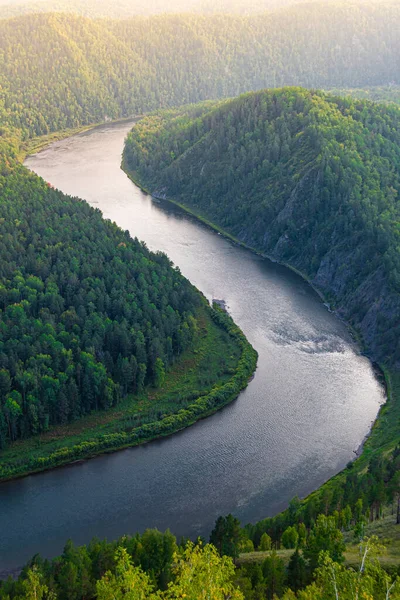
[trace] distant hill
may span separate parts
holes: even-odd
[[[2,125],[23,130],[29,136],[100,121],[208,99],[234,96],[245,91],[286,85],[344,88],[400,84],[400,6],[388,5],[384,7],[335,4],[324,7],[317,4],[308,4],[254,17],[187,15],[167,15],[116,21],[96,21],[72,15],[51,14],[31,15],[0,21],[0,53],[2,64],[0,75],[0,121]]]
[[[400,210],[398,200],[400,189],[400,109],[362,101],[337,98],[326,94],[293,88],[254,93],[218,104],[214,109],[208,105],[168,112],[142,120],[129,135],[125,152],[126,164],[135,177],[151,191],[176,200],[203,216],[248,245],[292,265],[307,275],[313,283],[361,333],[373,357],[383,362],[400,363],[400,267],[399,232]]]

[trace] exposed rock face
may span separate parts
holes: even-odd
[[[241,241],[264,252],[272,259],[289,264],[308,276],[311,284],[325,296],[333,304],[338,315],[358,330],[365,344],[365,350],[372,360],[379,362],[387,361],[388,345],[396,343],[395,335],[385,335],[382,342],[382,325],[387,329],[397,326],[400,318],[400,295],[389,288],[385,276],[384,269],[380,267],[366,277],[356,281],[354,273],[355,252],[333,245],[323,257],[314,273],[311,270],[308,262],[301,249],[294,244],[287,232],[282,234],[275,245],[270,247],[277,225],[292,217],[301,186],[297,186],[296,193],[293,192],[284,208],[264,233],[261,243],[253,237],[250,231],[243,231],[238,235]],[[399,362],[396,366],[400,368]]]

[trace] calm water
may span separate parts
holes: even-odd
[[[209,534],[217,515],[233,512],[244,522],[255,521],[281,510],[295,494],[304,496],[346,465],[367,433],[385,396],[367,359],[360,356],[343,324],[329,312],[308,285],[288,270],[235,246],[173,208],[154,202],[129,181],[119,167],[123,143],[129,124],[101,128],[60,142],[27,161],[28,167],[65,192],[82,197],[152,249],[165,251],[183,273],[207,296],[225,300],[233,317],[259,352],[259,362],[255,378],[235,402],[217,414],[166,440],[91,460],[85,463],[0,485],[0,570],[18,566],[36,552],[49,556],[59,553],[68,536],[78,543],[86,542],[93,536],[113,538],[150,527],[169,528],[177,535]]]

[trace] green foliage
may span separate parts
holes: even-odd
[[[117,550],[116,557],[117,565],[115,574],[108,572],[96,583],[97,600],[122,600],[124,597],[127,600],[149,600],[157,598],[158,595],[153,594],[153,587],[151,584],[149,576],[140,569],[142,568],[132,566],[130,556],[125,548],[121,548]]]
[[[217,519],[215,527],[210,536],[210,543],[216,547],[221,556],[226,555],[235,559],[238,557],[242,538],[242,534],[239,520],[230,514],[226,517],[220,517]]]
[[[147,248],[111,223],[103,220],[99,211],[54,190],[10,159],[4,159],[0,167],[1,222],[0,231],[0,445],[46,431],[50,426],[66,423],[99,409],[108,409],[129,394],[137,393],[145,384],[163,385],[165,371],[184,350],[190,347],[197,325],[193,317],[203,301],[194,289],[171,264],[166,255],[150,253]]]
[[[233,582],[235,571],[232,559],[226,556],[221,557],[213,546],[189,543],[178,551],[175,538],[168,532],[162,534],[155,530],[148,530],[142,536],[124,537],[115,542],[93,540],[88,546],[76,547],[69,541],[61,557],[57,558],[50,562],[36,556],[19,577],[17,581],[10,580],[0,583],[0,599],[5,600],[95,600],[119,600],[123,598],[130,600],[176,600],[184,598],[188,600],[243,600],[243,596]],[[154,567],[158,568],[161,564],[166,579],[161,583],[154,580]]]
[[[296,592],[306,586],[307,580],[307,567],[306,562],[303,557],[298,548],[294,552],[291,557],[288,566],[288,584],[290,588],[295,592]]]
[[[215,600],[244,600],[242,595],[232,582],[234,575],[234,566],[232,560],[227,556],[220,557],[215,548],[211,545],[201,546],[188,543],[181,556],[175,555],[174,575],[176,579],[171,582],[165,595],[172,600],[184,598],[188,600],[207,600],[211,598]]]
[[[274,550],[269,557],[265,559],[262,565],[262,571],[266,587],[266,598],[269,600],[273,600],[274,596],[281,596],[285,588],[286,578],[285,566],[283,561]]]
[[[320,514],[317,519],[315,527],[311,530],[304,553],[304,557],[308,560],[308,564],[311,571],[317,567],[319,558],[321,552],[326,552],[333,561],[339,564],[343,562],[343,553],[345,549],[345,545],[342,534],[337,528],[334,517],[325,517],[325,515]]]
[[[261,535],[260,542],[258,548],[259,551],[267,551],[271,549],[272,541],[270,536],[265,532]]]
[[[335,88],[328,90],[333,94],[343,96],[351,96],[351,97],[363,100],[369,100],[382,103],[400,105],[400,86],[392,83],[386,86],[380,86],[360,88],[349,88],[345,89]]]
[[[282,535],[281,542],[284,547],[288,549],[292,549],[297,547],[299,539],[299,535],[295,526],[289,526],[283,533]]]
[[[207,99],[233,96],[245,91],[285,85],[302,85],[308,87],[357,87],[386,85],[399,78],[398,63],[399,41],[392,33],[400,25],[400,11],[397,5],[363,6],[333,3],[326,6],[308,3],[280,11],[247,17],[229,15],[164,15],[145,19],[140,17],[118,21],[89,19],[65,14],[38,14],[0,21],[0,54],[2,61],[0,80],[0,121],[3,125],[19,129],[28,137],[77,126]],[[101,13],[97,2],[84,2],[86,14]],[[118,12],[118,1],[109,10]],[[181,6],[188,10],[187,4],[181,1]],[[214,10],[215,2],[208,2]],[[142,2],[146,11],[149,4]]]
[[[400,359],[400,299],[399,204],[397,200],[400,189],[400,109],[294,88],[247,94],[236,99],[210,106],[202,105],[157,114],[143,119],[129,134],[125,150],[125,165],[134,176],[156,195],[174,199],[246,244],[300,270],[337,305],[342,315],[358,328],[376,359],[394,363]]]

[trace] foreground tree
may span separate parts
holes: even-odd
[[[120,548],[117,552],[117,566],[115,575],[109,572],[97,583],[97,596],[98,600],[155,600],[160,597],[158,593],[155,593],[148,575],[142,571],[140,567],[136,567],[131,564],[131,560],[126,549]]]
[[[133,566],[128,553],[123,547],[117,550],[117,566],[115,575],[109,572],[97,583],[97,600],[176,600],[184,598],[188,600],[244,600],[243,594],[232,584],[235,570],[231,557],[220,557],[216,549],[211,545],[202,546],[189,542],[181,553],[175,552],[173,559],[173,568],[174,580],[169,585],[165,592],[156,591],[148,575],[139,567]]]
[[[311,532],[304,552],[304,556],[308,561],[310,572],[314,572],[319,563],[320,552],[325,552],[331,557],[334,562],[341,564],[343,561],[343,554],[345,547],[342,533],[337,529],[336,522],[334,517],[327,517],[324,515],[319,515],[315,526]]]
[[[175,554],[174,560],[175,564],[174,571],[176,579],[169,587],[164,597],[172,600],[184,598],[188,600],[243,600],[244,596],[232,583],[235,573],[235,569],[232,559],[226,556],[220,557],[216,549],[210,543],[203,547],[189,542],[182,555]]]
[[[243,533],[240,526],[240,521],[230,514],[226,517],[219,517],[216,522],[216,524],[210,536],[210,543],[216,547],[220,555],[224,555],[232,557],[235,561],[239,557],[240,545],[243,537]]]

